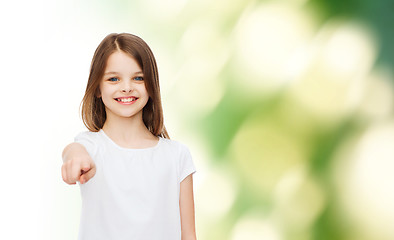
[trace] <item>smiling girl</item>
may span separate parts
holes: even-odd
[[[140,38],[131,34],[123,33],[121,34],[111,34],[104,38],[96,50],[92,62],[86,90],[82,103],[82,116],[84,124],[90,130],[79,133],[75,138],[74,142],[66,146],[62,154],[63,161],[62,172],[63,181],[71,185],[79,181],[82,200],[82,207],[78,240],[122,239],[149,240],[181,240],[196,239],[193,192],[193,175],[196,171],[188,146],[170,139],[163,122],[163,116],[157,67],[155,59],[148,45]]]

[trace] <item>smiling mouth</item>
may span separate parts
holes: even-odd
[[[119,102],[128,103],[136,101],[138,98],[115,98],[115,100]]]

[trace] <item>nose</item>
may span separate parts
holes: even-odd
[[[131,82],[129,81],[124,81],[122,86],[121,87],[122,90],[120,91],[127,93],[132,92],[133,90],[133,86]]]

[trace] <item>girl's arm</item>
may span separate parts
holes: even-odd
[[[68,144],[64,149],[62,153],[62,155],[63,163],[64,163],[71,159],[73,155],[83,154],[87,153],[87,152],[83,145],[78,143],[73,142],[73,143]]]
[[[192,173],[181,182],[180,187],[180,198],[179,202],[180,206],[181,224],[181,240],[196,240],[195,221],[194,205],[193,194],[193,182]]]

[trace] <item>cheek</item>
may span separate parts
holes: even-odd
[[[113,87],[109,86],[103,86],[99,88],[101,89],[100,90],[102,97],[111,97],[113,95],[114,91]]]
[[[112,103],[113,98],[112,100],[113,95],[111,91],[109,91],[111,90],[107,88],[103,88],[99,91],[101,92],[101,96],[102,102],[103,102],[105,106],[107,106]]]
[[[145,84],[143,84],[140,89],[140,92],[149,97],[149,94]]]
[[[143,86],[144,88],[145,94],[148,95],[149,95],[148,89],[145,84],[145,82]]]

